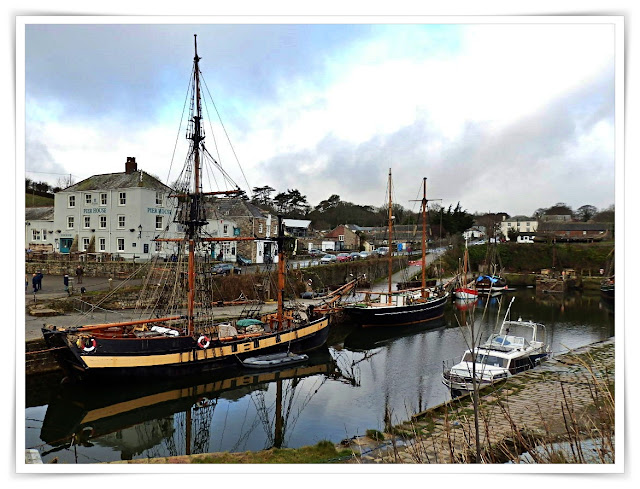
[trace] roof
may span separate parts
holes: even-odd
[[[283,224],[284,222],[285,227],[294,228],[308,228],[311,223],[311,221],[310,220],[288,219],[283,219]]]
[[[504,223],[505,222],[515,222],[530,221],[534,221],[538,220],[533,217],[530,217],[522,215],[518,215],[510,218],[505,219]]]
[[[265,212],[249,202],[241,199],[223,199],[219,198],[210,200],[209,204],[216,208],[216,211],[220,213],[221,217],[227,216],[232,217],[242,217],[265,218]]]
[[[161,190],[172,190],[155,177],[141,170],[139,170],[129,173],[124,172],[95,175],[90,177],[60,191],[61,192],[70,192],[94,190],[104,190],[141,187],[142,188]]]
[[[54,217],[54,206],[49,206],[47,207],[29,207],[25,208],[25,220],[44,220],[53,221]]]
[[[538,228],[538,232],[551,231],[605,231],[611,229],[611,225],[608,223],[596,223],[574,222],[542,222]]]

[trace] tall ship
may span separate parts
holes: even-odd
[[[420,324],[442,318],[449,293],[441,286],[426,287],[426,266],[427,240],[426,236],[427,221],[426,177],[423,181],[423,196],[421,204],[422,212],[422,254],[421,261],[422,269],[421,286],[417,289],[406,289],[392,292],[393,256],[390,245],[387,256],[388,264],[388,286],[386,292],[379,293],[377,299],[347,305],[343,308],[353,322],[362,327],[401,327]],[[388,186],[388,215],[389,245],[393,234],[392,195],[392,182],[391,169],[389,169]]]
[[[211,245],[216,242],[255,240],[253,236],[222,237],[214,236],[205,229],[210,220],[208,199],[240,198],[243,193],[240,189],[205,192],[203,188],[203,166],[208,163],[221,170],[220,165],[206,149],[203,122],[200,61],[196,36],[194,36],[194,53],[191,81],[189,118],[187,130],[189,149],[180,177],[173,187],[172,197],[176,203],[174,221],[179,231],[177,236],[157,236],[155,242],[172,244],[178,251],[176,260],[151,262],[137,302],[135,320],[98,324],[89,324],[62,328],[52,324],[43,326],[42,331],[46,344],[55,354],[59,363],[70,375],[82,377],[143,376],[158,374],[174,376],[198,373],[240,364],[245,358],[284,352],[302,353],[325,346],[329,332],[329,317],[307,309],[285,306],[285,240],[282,219],[278,222],[277,252],[277,310],[266,315],[255,312],[254,316],[226,322],[216,321],[213,311],[218,302],[212,298],[213,282],[211,256]]]

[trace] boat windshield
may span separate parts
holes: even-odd
[[[497,367],[507,368],[508,363],[508,359],[499,357],[493,355],[489,355],[481,353],[477,353],[476,356],[476,363],[481,364]],[[467,352],[462,360],[465,362],[472,362],[472,352]]]

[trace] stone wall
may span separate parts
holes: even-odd
[[[47,349],[44,339],[38,339],[36,340],[31,340],[26,342],[25,359],[25,371],[27,376],[35,374],[39,374],[51,372],[60,371],[61,369],[56,361],[52,352]]]
[[[139,263],[121,261],[113,262],[90,262],[68,261],[52,261],[38,262],[34,261],[25,263],[25,273],[32,274],[41,271],[47,275],[62,276],[65,274],[75,277],[75,270],[79,264],[83,267],[85,276],[92,277],[99,277],[124,278],[139,270],[135,278],[140,278],[144,276],[146,267]]]

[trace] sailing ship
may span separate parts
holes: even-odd
[[[435,320],[444,316],[444,310],[449,294],[442,286],[427,288],[426,283],[426,258],[427,246],[426,231],[427,227],[426,218],[427,213],[426,184],[426,177],[423,181],[422,216],[422,278],[420,290],[411,289],[392,292],[392,286],[393,262],[392,253],[388,252],[388,284],[387,291],[379,293],[379,299],[362,302],[358,302],[344,306],[344,310],[355,323],[362,327],[399,327],[417,324]],[[389,199],[388,204],[388,219],[389,245],[393,234],[392,195],[392,182],[391,169],[389,169],[388,188]]]
[[[467,283],[467,276],[469,265],[469,257],[467,241],[465,239],[465,250],[464,254],[462,272],[459,279],[459,286],[454,291],[454,296],[456,300],[465,301],[475,301],[478,297],[478,291],[475,286],[474,282]]]
[[[282,219],[279,218],[277,245],[278,255],[277,311],[262,315],[256,314],[257,321],[238,321],[216,322],[212,311],[217,302],[210,296],[214,287],[209,259],[211,255],[210,245],[217,242],[252,241],[255,237],[218,237],[206,232],[210,199],[226,199],[242,197],[241,189],[203,192],[203,165],[208,157],[216,168],[221,168],[205,147],[201,90],[201,75],[196,36],[194,36],[194,54],[190,89],[191,99],[187,132],[190,147],[185,165],[171,197],[177,202],[174,221],[180,231],[180,237],[156,237],[155,242],[172,244],[179,250],[177,262],[152,262],[136,307],[140,319],[128,321],[61,328],[48,324],[41,330],[47,345],[55,353],[60,364],[70,375],[83,377],[96,376],[178,375],[198,373],[238,364],[243,358],[282,352],[302,353],[319,348],[325,344],[329,333],[329,320],[325,315],[284,305],[285,285],[285,242]]]

